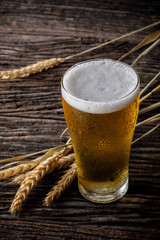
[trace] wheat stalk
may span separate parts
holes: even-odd
[[[155,32],[150,34],[137,45],[128,52],[126,53],[117,60],[122,61],[122,59],[123,59],[136,51],[144,46],[149,44],[149,43],[153,42],[159,38],[160,36],[160,30],[159,30]]]
[[[46,149],[41,151],[40,151],[28,154],[24,155],[22,155],[14,157],[8,159],[0,160],[0,165],[1,163],[12,162],[19,161],[25,158],[40,154],[41,153],[46,152],[51,149]]]
[[[141,95],[151,86],[156,83],[159,76],[160,76],[160,72],[158,72],[154,78],[141,90],[140,95]]]
[[[58,199],[64,190],[69,187],[71,183],[75,178],[77,174],[77,170],[76,163],[73,163],[70,168],[66,173],[66,174],[62,176],[61,180],[58,181],[57,185],[55,185],[52,189],[47,195],[44,201],[44,205],[49,206],[50,204],[53,200],[54,199]]]
[[[42,61],[36,63],[25,67],[19,68],[21,69],[16,69],[8,71],[1,71],[0,73],[0,77],[3,79],[12,79],[18,77],[25,77],[31,75],[29,74],[34,74],[42,71],[52,67],[57,66],[61,63],[69,59],[79,56],[83,55],[92,51],[100,48],[110,44],[127,37],[139,32],[143,31],[159,24],[160,24],[160,21],[159,21],[152,24],[151,24],[139,29],[123,35],[119,37],[106,42],[98,45],[89,49],[83,51],[79,53],[71,55],[65,58],[55,58],[49,59]]]
[[[157,125],[147,132],[138,138],[133,141],[132,144],[136,143],[138,141],[147,136],[154,131],[160,126],[160,124],[157,124]]]
[[[160,39],[157,40],[150,46],[137,57],[134,61],[131,66],[134,68],[148,53],[152,50],[160,43]]]
[[[65,61],[65,59],[63,58],[53,58],[51,59],[40,61],[34,64],[23,67],[19,69],[16,69],[8,71],[4,71],[0,72],[0,77],[3,79],[12,79],[20,77],[26,77],[32,74],[34,74],[40,72],[49,68],[51,68],[57,66],[61,63]]]
[[[147,119],[146,119],[143,121],[136,124],[136,127],[142,126],[142,125],[150,123],[156,121],[158,121],[160,117],[160,113],[158,114],[157,114]]]
[[[68,146],[60,153],[54,153],[54,155],[41,163],[34,169],[32,170],[30,174],[28,174],[26,178],[22,181],[21,185],[16,194],[12,203],[9,211],[13,214],[14,213],[19,209],[24,201],[27,197],[30,192],[33,188],[45,175],[49,173],[54,169],[57,164],[57,162],[61,156],[62,156],[68,153],[71,149],[71,148],[72,147]]]
[[[58,170],[67,168],[69,165],[75,161],[75,157],[74,154],[70,154],[67,156],[65,156],[61,158],[58,160],[56,165],[55,166],[56,169]],[[21,183],[27,176],[27,175],[31,173],[31,171],[28,172],[23,174],[21,174],[12,179],[12,182],[9,184],[21,184]],[[54,170],[53,168],[52,171]]]
[[[147,99],[149,97],[154,93],[160,90],[160,85],[159,85],[151,91],[143,97],[140,99],[140,103]]]
[[[152,104],[144,108],[143,108],[140,110],[138,115],[141,115],[147,112],[157,108],[160,107],[160,102],[158,102],[153,104]]]
[[[68,131],[68,127],[66,128],[65,129],[62,133],[61,132],[60,138],[62,138],[64,134]]]

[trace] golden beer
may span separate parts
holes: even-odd
[[[108,202],[113,201],[121,197],[126,193],[128,186],[128,173],[130,153],[131,144],[137,119],[139,106],[139,96],[138,79],[136,79],[135,87],[133,85],[132,97],[128,97],[128,94],[119,98],[117,104],[115,100],[109,106],[110,101],[103,101],[96,102],[84,99],[87,95],[82,98],[77,97],[78,93],[70,95],[69,91],[65,93],[63,88],[62,92],[62,100],[65,117],[67,125],[72,141],[77,165],[78,173],[79,189],[82,195],[92,201],[99,202]],[[110,60],[97,60],[97,67],[95,63],[94,68],[100,68],[99,64],[103,61],[107,64],[114,61]],[[83,67],[80,72],[81,75],[86,74],[86,69],[83,74]],[[73,104],[74,100],[80,102],[79,104]],[[100,78],[94,73],[94,77]],[[65,94],[69,94],[68,99]],[[92,99],[92,94],[88,97]],[[69,98],[74,98],[70,102]],[[77,72],[74,77],[74,80],[76,77]],[[137,74],[133,76],[137,77]],[[130,89],[129,96],[131,93]]]

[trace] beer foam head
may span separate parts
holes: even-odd
[[[135,71],[128,65],[124,63],[117,61],[106,59],[99,60],[93,60],[80,63],[75,65],[68,70],[63,77],[62,82],[62,95],[68,104],[82,111],[93,113],[102,113],[113,112],[121,109],[130,104],[137,96],[139,92],[139,82],[138,77]]]

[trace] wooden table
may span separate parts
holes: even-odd
[[[151,239],[155,240],[160,238],[160,200],[159,196],[160,188],[160,150],[159,133],[158,129],[150,135],[132,146],[130,162],[130,187],[125,197],[117,202],[105,205],[88,202],[79,194],[76,180],[60,199],[47,208],[42,205],[42,201],[57,179],[53,174],[46,176],[32,191],[25,202],[22,210],[18,216],[11,215],[8,211],[18,186],[8,185],[5,180],[0,182],[0,239],[100,239]],[[1,0],[0,7],[0,70],[17,68],[49,58],[56,57],[65,57],[142,27],[158,21],[160,5],[158,1],[110,1],[99,0],[73,1],[44,0],[37,1]],[[60,80],[63,73],[71,66],[80,61],[97,58],[108,58],[117,59],[143,39],[146,35],[159,29],[159,25],[95,51],[89,54],[69,60],[55,68],[28,77],[11,80],[0,80],[0,159],[2,159],[33,152],[61,145],[67,140],[67,135],[60,140],[60,135],[66,127],[62,108],[60,88]],[[145,57],[136,68],[141,80],[141,89],[159,72],[160,60],[159,47],[157,47]],[[137,138],[153,127],[155,123],[137,128],[133,138]],[[151,97],[144,101],[141,107],[145,107],[160,100],[157,92]],[[132,63],[142,50],[139,50],[123,61],[129,64]],[[158,108],[139,117],[138,122],[159,112]]]

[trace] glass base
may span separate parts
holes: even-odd
[[[123,197],[126,193],[128,189],[128,181],[129,183],[128,178],[127,180],[123,186],[122,186],[117,190],[111,193],[107,194],[101,194],[89,191],[82,186],[80,182],[78,182],[78,184],[79,190],[82,196],[88,200],[96,203],[108,203],[113,202]]]

